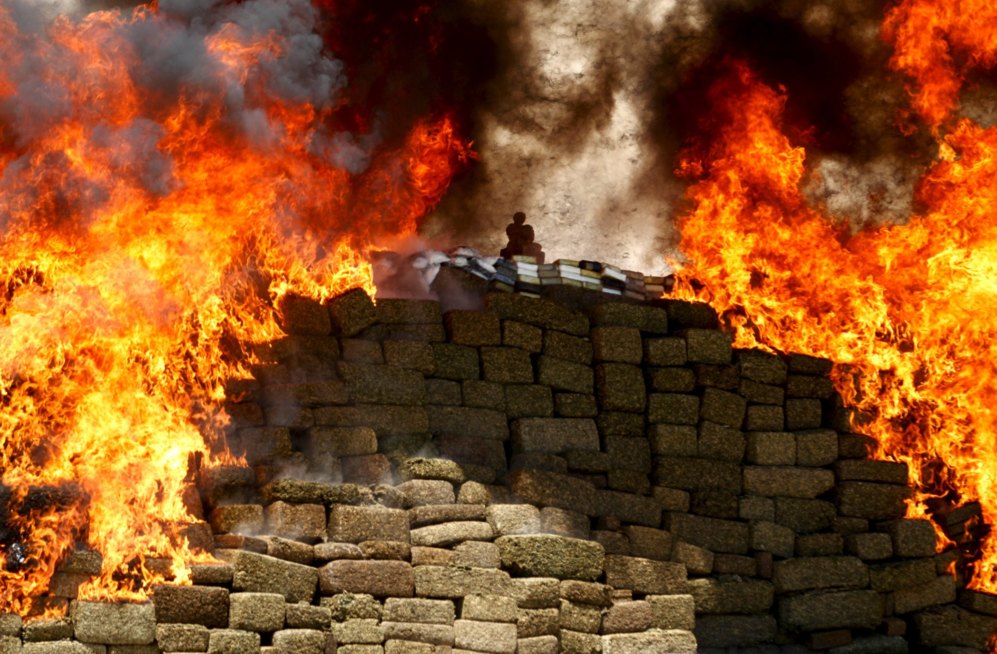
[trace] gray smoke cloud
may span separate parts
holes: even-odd
[[[0,0],[0,8],[11,17],[16,28],[15,43],[7,43],[18,55],[6,63],[5,74],[17,91],[0,102],[0,120],[6,135],[17,147],[35,142],[78,115],[93,109],[79,99],[80,75],[93,75],[96,89],[101,70],[80,67],[77,54],[47,34],[57,17],[72,30],[99,30],[108,52],[121,52],[128,80],[147,101],[146,111],[153,115],[158,109],[175,107],[177,98],[185,96],[201,107],[222,103],[225,125],[263,151],[287,138],[279,121],[270,120],[264,108],[276,100],[291,106],[309,103],[319,115],[334,108],[346,83],[342,63],[325,50],[317,28],[317,11],[309,0],[249,0],[235,4],[211,0],[161,0],[158,12],[136,11],[136,2],[65,0]],[[173,187],[171,162],[156,149],[163,134],[151,115],[141,115],[127,126],[98,125],[92,137],[94,147],[120,146],[112,164],[119,173],[132,177],[153,194],[164,195]],[[311,153],[351,172],[363,171],[379,141],[376,134],[358,137],[333,131],[318,122],[303,144]],[[99,27],[87,27],[88,13],[109,9],[123,19],[99,21]],[[242,55],[239,49],[255,49],[253,58]],[[29,165],[25,162],[12,170],[22,170]]]
[[[224,98],[227,120],[233,128],[242,132],[258,147],[265,148],[279,142],[284,135],[278,125],[269,120],[263,110],[264,100],[280,100],[290,104],[310,103],[319,112],[331,109],[346,82],[342,64],[323,51],[321,37],[315,32],[317,13],[310,0],[252,0],[236,4],[227,4],[211,0],[167,0],[160,3],[159,17],[136,21],[125,27],[123,37],[138,52],[132,77],[145,81],[149,88],[172,99],[180,92],[211,97],[219,94]],[[221,38],[249,47],[268,39],[271,34],[280,39],[272,53],[266,47],[253,66],[243,66],[237,57],[228,57],[213,46]],[[345,155],[329,151],[330,160],[342,159]],[[319,129],[317,139],[330,139]]]
[[[130,179],[154,195],[165,196],[176,188],[176,181],[173,176],[173,161],[156,147],[165,133],[159,124],[147,119],[139,118],[122,127],[98,125],[92,133],[91,142],[93,146],[107,151],[107,158],[113,169],[116,176]]]
[[[320,118],[337,108],[347,82],[342,62],[325,49],[318,25],[319,15],[311,0],[248,0],[236,3],[207,0],[163,0],[155,13],[137,2],[66,0],[0,0],[0,11],[10,17],[14,28],[7,38],[4,77],[16,91],[0,99],[0,139],[25,151],[6,165],[0,176],[0,228],[6,228],[17,217],[39,223],[56,221],[85,227],[113,197],[112,186],[123,181],[154,196],[163,197],[179,189],[172,157],[183,153],[168,153],[163,150],[164,118],[176,112],[181,97],[191,111],[203,113],[220,110],[221,124],[237,139],[264,153],[295,147],[353,175],[365,171],[382,140],[378,130],[358,135],[334,127]],[[44,163],[37,160],[38,145],[75,122],[90,126],[78,149],[98,156],[109,166],[108,177],[83,176],[59,153],[48,154]],[[277,101],[292,110],[306,103],[318,118],[308,130],[288,134],[280,118],[272,118],[267,109]],[[102,66],[86,60],[63,39],[53,36],[53,31],[76,33],[98,42],[108,58]],[[133,92],[139,102],[135,117],[123,123],[101,115],[113,95]],[[107,70],[119,67],[124,72],[109,83]],[[46,213],[32,209],[48,197]],[[305,142],[290,143],[291,136]]]
[[[78,17],[88,12],[91,8],[88,3],[83,0],[6,0],[3,5],[17,26],[19,31],[23,33],[40,33],[57,16],[63,16]]]
[[[159,7],[161,11],[183,18],[190,19],[198,18],[210,12],[210,11],[223,4],[223,0],[160,0]]]

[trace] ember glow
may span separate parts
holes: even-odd
[[[902,225],[883,226],[854,233],[806,201],[800,188],[807,171],[807,153],[788,139],[783,119],[786,92],[766,86],[744,62],[728,61],[726,74],[711,86],[711,114],[702,131],[709,136],[685,150],[678,171],[692,182],[686,194],[691,207],[681,219],[681,251],[689,259],[677,285],[679,296],[707,300],[720,311],[736,335],[736,345],[814,354],[838,361],[833,374],[844,403],[858,410],[855,429],[880,441],[878,456],[908,462],[919,495],[908,507],[911,516],[979,499],[986,523],[997,522],[997,416],[993,409],[997,384],[997,220],[993,217],[997,201],[997,130],[955,117],[960,89],[969,70],[995,64],[997,11],[992,3],[904,0],[888,13],[882,34],[896,49],[891,65],[908,79],[914,114],[901,125],[905,129],[927,128],[935,137],[939,155],[917,187],[918,212]],[[990,536],[972,556],[972,588],[997,591],[997,542]]]
[[[220,436],[227,419],[221,407],[226,380],[248,376],[249,345],[280,335],[273,309],[286,292],[324,298],[355,285],[373,291],[367,248],[413,233],[420,219],[440,199],[452,176],[471,151],[447,116],[425,117],[402,143],[381,143],[375,130],[353,134],[335,124],[344,72],[315,29],[317,10],[306,0],[257,0],[216,6],[195,16],[154,3],[131,10],[99,11],[77,18],[62,16],[37,30],[18,24],[14,7],[0,1],[0,288],[0,510],[8,509],[7,529],[0,531],[0,612],[44,613],[43,595],[60,560],[74,547],[90,547],[103,553],[103,573],[80,589],[79,597],[140,599],[163,574],[144,562],[150,557],[169,559],[175,580],[185,581],[185,563],[207,555],[191,551],[182,531],[193,519],[182,501],[191,456],[210,462],[231,460]]]

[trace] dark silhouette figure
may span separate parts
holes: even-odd
[[[526,255],[535,257],[538,263],[544,263],[544,255],[541,245],[533,241],[535,237],[533,226],[525,223],[526,217],[525,212],[516,212],[513,217],[513,223],[509,224],[506,229],[509,244],[499,253],[503,259],[511,259],[517,255]]]

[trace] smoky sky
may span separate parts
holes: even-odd
[[[312,143],[309,151],[353,172],[361,172],[378,150],[400,144],[417,120],[451,115],[463,136],[473,141],[480,158],[457,175],[442,202],[423,224],[423,237],[440,248],[464,243],[492,253],[504,245],[504,227],[515,211],[524,210],[550,257],[593,258],[656,273],[679,240],[674,221],[681,214],[684,185],[672,174],[680,150],[709,129],[706,91],[731,57],[748,63],[762,80],[786,93],[785,131],[794,143],[807,148],[810,174],[804,190],[812,203],[858,228],[865,224],[903,221],[915,210],[912,187],[935,153],[925,131],[905,137],[897,127],[897,110],[907,105],[903,81],[886,66],[891,51],[878,32],[886,2],[850,0],[644,0],[624,4],[607,0],[521,0],[426,0],[420,3],[383,0],[159,0],[160,11],[175,18],[183,30],[150,22],[135,27],[134,41],[143,49],[143,74],[166,96],[180,86],[218,80],[199,55],[198,31],[211,31],[227,20],[256,31],[276,29],[289,36],[289,55],[258,72],[266,92],[331,108],[326,128]],[[31,5],[81,13],[98,8],[128,10],[137,3],[115,0],[85,2],[6,0],[28,27],[38,27]],[[268,136],[242,86],[228,90],[231,120],[265,144]],[[967,115],[988,114],[994,80],[984,78],[964,104]],[[59,96],[40,88],[47,110],[60,104]],[[163,170],[143,172],[165,184]]]

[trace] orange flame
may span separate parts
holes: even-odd
[[[883,24],[883,37],[895,47],[890,66],[912,79],[908,89],[914,109],[935,131],[958,107],[959,94],[970,70],[992,68],[997,62],[997,9],[990,0],[903,0],[888,12]]]
[[[221,406],[227,380],[248,376],[249,345],[280,335],[273,308],[290,291],[322,299],[357,285],[374,292],[367,248],[377,240],[410,232],[442,196],[455,170],[473,154],[447,117],[416,125],[403,145],[380,148],[365,172],[352,174],[313,147],[318,135],[331,133],[330,108],[313,100],[268,97],[266,69],[291,47],[277,31],[258,34],[227,23],[202,38],[207,70],[230,86],[215,92],[215,83],[182,85],[174,93],[142,86],[136,39],[125,36],[130,28],[169,37],[183,27],[151,5],[128,12],[97,11],[78,21],[59,17],[44,34],[21,33],[0,1],[0,198],[0,512],[10,508],[7,540],[0,529],[0,611],[37,612],[58,562],[75,546],[88,546],[103,553],[103,574],[79,590],[82,598],[145,598],[149,585],[168,577],[183,583],[186,563],[206,555],[192,551],[182,531],[193,519],[181,500],[193,454],[215,462],[229,459],[222,437],[227,418]],[[172,573],[165,575],[144,564],[149,556],[172,560]],[[247,109],[238,124],[228,106],[239,90]],[[55,103],[36,115],[29,111],[35,91]],[[34,66],[42,71],[33,76],[20,74]]]
[[[861,430],[879,440],[881,456],[908,462],[920,497],[910,508],[910,515],[923,515],[923,502],[934,495],[962,501],[979,498],[988,524],[997,519],[997,460],[980,454],[997,449],[997,417],[994,412],[997,291],[997,225],[990,216],[997,197],[992,180],[997,173],[997,132],[961,120],[941,142],[940,157],[921,182],[917,196],[926,210],[903,225],[883,227],[854,234],[807,203],[799,188],[806,171],[806,152],[783,135],[781,124],[785,94],[763,85],[744,64],[732,63],[729,74],[712,86],[710,101],[716,114],[709,142],[684,152],[678,172],[695,180],[686,193],[693,208],[681,219],[681,249],[691,262],[679,275],[676,291],[680,297],[705,299],[714,305],[734,331],[736,346],[807,352],[837,361],[832,377],[846,404],[861,412]],[[972,582],[979,589],[997,589],[997,553],[990,538]]]

